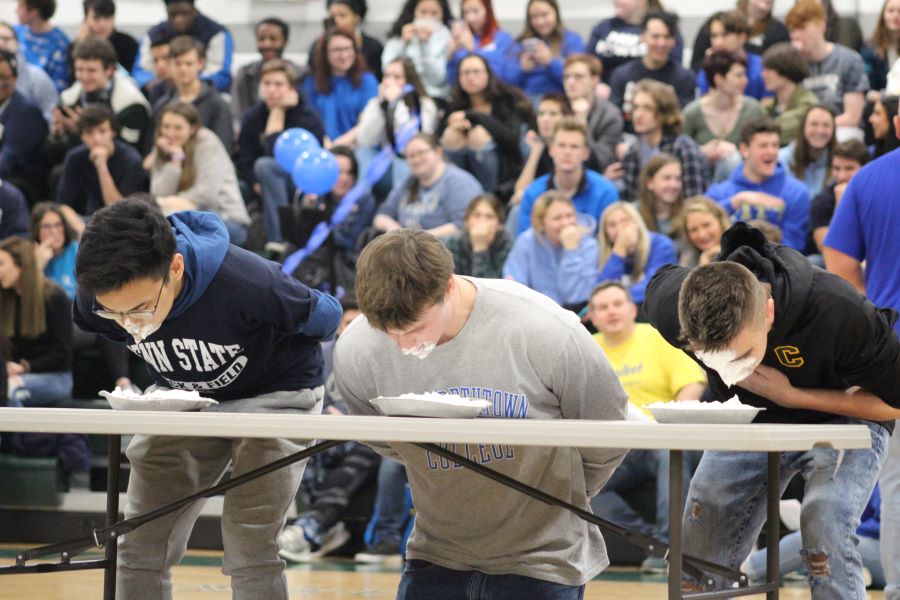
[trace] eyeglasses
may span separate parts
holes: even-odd
[[[351,46],[349,47],[333,47],[328,49],[328,55],[348,54],[355,53],[355,48]]]
[[[40,225],[40,230],[44,231],[61,230],[64,228],[64,224],[61,222],[56,223],[46,223]]]
[[[92,312],[99,317],[110,320],[123,320],[127,318],[133,320],[147,321],[153,318],[157,310],[161,297],[161,293],[167,282],[168,278],[168,272],[163,279],[155,304],[152,309],[142,309],[122,312],[109,310],[102,307],[98,309],[96,299],[94,301]]]

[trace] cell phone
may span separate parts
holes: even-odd
[[[540,42],[539,38],[528,38],[522,41],[523,51],[529,53],[533,53],[537,47]]]

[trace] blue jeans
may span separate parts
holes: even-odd
[[[73,384],[71,372],[46,372],[44,373],[27,373],[20,376],[23,381],[23,385],[11,389],[9,395],[9,406],[40,407],[47,406],[70,397]]]
[[[779,573],[783,576],[792,572],[800,572],[808,575],[808,570],[803,560],[802,549],[802,537],[800,531],[795,531],[782,538],[779,543]],[[876,588],[884,587],[885,581],[880,555],[880,545],[879,540],[871,538],[860,536],[857,549],[861,557],[862,563],[870,572],[872,576],[872,586]],[[767,550],[764,548],[750,554],[750,565],[748,576],[751,581],[764,581],[766,577]]]
[[[246,226],[231,220],[223,218],[223,220],[229,235],[229,240],[231,244],[238,246],[242,246],[246,240],[248,231]]]
[[[254,164],[254,173],[261,187],[262,195],[262,203],[267,232],[267,241],[276,242],[283,242],[278,211],[278,206],[288,206],[295,189],[290,173],[284,171],[272,157],[260,157]]]
[[[479,181],[486,192],[495,192],[499,183],[499,156],[495,142],[490,142],[479,150],[464,149],[449,151],[445,151],[445,155],[460,168],[469,172]]]
[[[379,465],[375,506],[375,511],[378,515],[373,532],[372,545],[377,545],[383,541],[400,544],[403,534],[402,528],[404,524],[406,515],[405,506],[405,492],[408,481],[405,467],[395,460],[384,458]]]
[[[585,586],[570,586],[517,575],[489,575],[476,571],[459,571],[445,568],[423,560],[412,559],[407,561],[396,596],[398,600],[582,600]]]
[[[882,503],[881,508],[881,556],[885,578],[885,600],[900,600],[900,423],[895,423],[895,427],[880,477],[880,487]]]
[[[809,580],[813,600],[865,600],[866,596],[856,535],[862,512],[872,492],[887,449],[888,433],[882,425],[848,418],[835,418],[830,424],[865,424],[870,428],[872,448],[842,452],[826,448],[817,448],[803,452],[784,452],[780,454],[781,493],[795,474],[801,473],[807,483],[801,510],[802,555],[810,571]],[[685,553],[737,569],[748,556],[765,520],[767,492],[767,453],[706,452],[691,482],[683,519]]]

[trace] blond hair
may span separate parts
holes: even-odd
[[[618,210],[623,210],[637,225],[639,230],[636,250],[633,255],[634,265],[631,275],[632,280],[636,282],[643,278],[644,272],[648,261],[650,249],[650,233],[640,214],[633,204],[625,201],[618,201],[611,204],[603,211],[598,228],[599,258],[599,265],[601,270],[611,256],[614,242],[610,240],[606,231],[606,226],[611,214]]]

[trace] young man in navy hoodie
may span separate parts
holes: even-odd
[[[78,327],[124,343],[147,363],[157,387],[195,391],[220,403],[207,409],[224,412],[321,413],[323,393],[321,342],[334,334],[342,312],[336,299],[310,289],[281,272],[278,265],[229,244],[227,229],[216,214],[182,211],[165,218],[154,204],[139,198],[129,198],[97,211],[83,234],[75,268],[79,287],[73,314]],[[126,450],[131,469],[125,517],[133,517],[213,485],[231,464],[233,477],[301,450],[303,444],[285,439],[227,439],[137,435]],[[225,551],[223,572],[231,577],[235,598],[289,598],[276,540],[301,480],[304,463],[297,463],[227,492],[221,526]],[[171,567],[179,562],[202,504],[198,503],[142,526],[121,539],[117,581],[119,598],[164,600],[172,597]]]
[[[798,251],[768,243],[760,231],[738,222],[722,236],[720,260],[692,270],[671,265],[659,270],[649,283],[644,306],[651,324],[673,345],[681,347],[705,369],[714,399],[724,400],[736,394],[743,403],[765,408],[754,422],[805,424],[855,424],[869,427],[872,448],[844,452],[826,448],[780,453],[781,488],[798,472],[807,482],[801,510],[802,558],[808,567],[812,600],[865,597],[861,560],[854,541],[855,533],[885,457],[889,435],[900,412],[900,343],[892,327],[898,316],[895,310],[876,308],[843,279],[812,266]],[[705,452],[691,483],[684,515],[684,552],[737,569],[748,555],[765,519],[767,454],[744,452]],[[687,579],[686,589],[699,590],[698,582]]]

